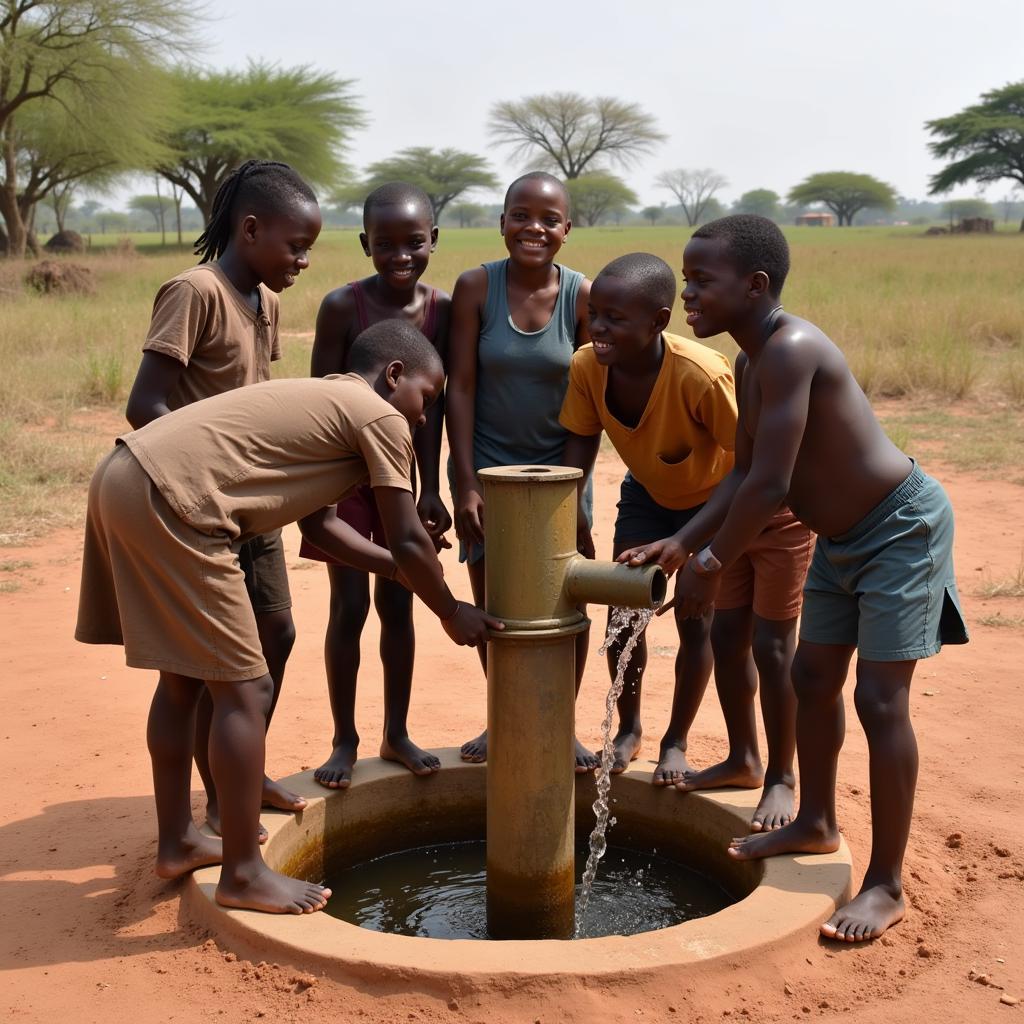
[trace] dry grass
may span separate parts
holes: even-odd
[[[914,400],[909,412],[887,415],[886,428],[904,447],[920,441],[944,445],[954,463],[968,469],[986,469],[1016,457],[1024,437],[1019,411],[1024,405],[1024,306],[1020,301],[1020,268],[1024,259],[1024,236],[924,238],[918,229],[789,229],[794,268],[785,295],[787,307],[820,323],[844,350],[856,375],[871,396]],[[79,495],[102,444],[70,426],[83,408],[119,413],[136,368],[155,292],[160,283],[194,261],[189,253],[175,250],[138,253],[113,247],[74,257],[91,267],[98,283],[96,296],[40,296],[22,285],[25,264],[0,261],[0,499],[0,535],[39,532],[25,523],[41,516],[45,524],[61,519],[59,495]],[[278,377],[307,374],[312,327],[324,292],[370,271],[353,230],[326,232],[315,246],[311,267],[281,301],[285,357],[274,369]],[[677,268],[689,231],[679,228],[574,229],[563,253],[566,263],[592,276],[609,260],[626,251],[653,250]],[[426,278],[449,291],[461,270],[505,254],[496,229],[445,230]],[[953,402],[996,410],[958,419],[963,444],[949,444],[947,407]],[[678,303],[670,329],[686,334]],[[718,338],[714,343],[730,356],[736,351],[730,339]],[[915,412],[927,401],[927,415]]]
[[[976,592],[977,596],[984,598],[1019,598],[1024,597],[1024,554],[1015,572],[1011,575],[1004,577],[983,580]]]
[[[998,612],[993,614],[981,616],[977,618],[978,624],[983,626],[1001,628],[1010,628],[1017,629],[1024,628],[1024,617],[1020,616],[1005,616]]]

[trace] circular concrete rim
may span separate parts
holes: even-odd
[[[483,982],[504,978],[570,977],[608,980],[629,975],[635,980],[638,971],[701,967],[742,958],[763,948],[816,937],[818,926],[849,898],[853,862],[843,840],[836,854],[784,856],[763,860],[763,877],[751,894],[717,914],[664,929],[632,935],[568,941],[504,941],[423,939],[367,930],[319,912],[311,915],[275,915],[224,908],[214,901],[219,867],[200,868],[187,879],[182,902],[193,919],[219,934],[227,946],[252,959],[284,962],[346,980],[397,977],[405,980]],[[351,790],[390,778],[409,780],[410,774],[399,765],[375,758],[358,761],[349,790],[326,790],[314,781],[311,770],[282,780],[310,803],[301,816],[269,811],[260,818],[270,835],[265,848],[270,865],[283,863],[274,846],[287,841],[288,832],[301,835],[301,819],[313,810],[313,804],[342,799]],[[746,834],[760,790],[718,790],[678,795],[678,800],[709,801],[736,818],[737,834]],[[431,777],[432,786],[463,773],[486,773],[486,765],[466,764],[455,747],[433,750],[442,762],[441,772]],[[613,780],[617,788],[651,785],[652,773],[634,767]]]

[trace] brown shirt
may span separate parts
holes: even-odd
[[[409,423],[356,373],[318,378],[283,379],[256,384],[183,407],[119,438],[131,451],[176,514],[200,532],[242,540],[274,530],[339,500],[361,483],[411,490],[412,442]]]
[[[151,322],[143,350],[159,352],[180,361],[186,368],[167,403],[172,410],[223,392],[270,379],[270,363],[281,356],[278,335],[279,301],[277,296],[263,285],[259,285],[260,311],[253,310],[216,263],[207,263],[186,270],[161,286],[155,299]]]

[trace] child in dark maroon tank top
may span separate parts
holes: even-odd
[[[326,294],[318,315],[311,364],[313,377],[346,371],[346,356],[356,336],[372,324],[388,319],[402,319],[416,325],[446,359],[450,298],[447,293],[420,282],[439,237],[429,198],[421,189],[396,181],[372,191],[364,203],[364,231],[359,237],[365,253],[372,259],[376,273]],[[361,634],[370,608],[369,574],[337,563],[304,540],[300,555],[327,562],[330,582],[330,610],[325,647],[325,661],[334,726],[331,756],[313,773],[316,780],[330,789],[349,786],[359,743],[354,717]],[[410,741],[407,726],[415,648],[411,593],[397,582],[379,576],[375,577],[374,602],[381,623],[380,652],[384,672],[385,718],[380,757],[400,763],[419,776],[439,770],[439,759]],[[439,495],[439,459],[444,410],[442,397],[428,410],[426,425],[414,434],[414,446],[422,487],[416,510],[438,549],[451,546],[444,536],[452,520]],[[363,487],[338,505],[337,514],[366,537],[387,546],[371,488]]]

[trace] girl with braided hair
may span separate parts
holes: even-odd
[[[126,418],[136,429],[173,410],[223,392],[271,379],[271,362],[281,357],[278,330],[279,296],[308,265],[310,249],[321,229],[321,217],[315,194],[297,172],[285,163],[249,159],[231,172],[216,192],[209,222],[194,245],[200,264],[177,275],[158,289],[141,362],[127,405]],[[296,635],[280,530],[245,541],[237,552],[255,617],[263,652],[274,686],[267,714],[268,726],[279,696],[285,668]],[[196,714],[195,759],[207,793],[207,821],[220,834],[220,806],[209,761],[209,734],[214,707],[208,690],[203,691]],[[161,836],[161,862],[170,876],[197,865],[183,850],[202,846],[190,816],[183,835]],[[263,804],[285,810],[300,811],[307,801],[264,776]]]

